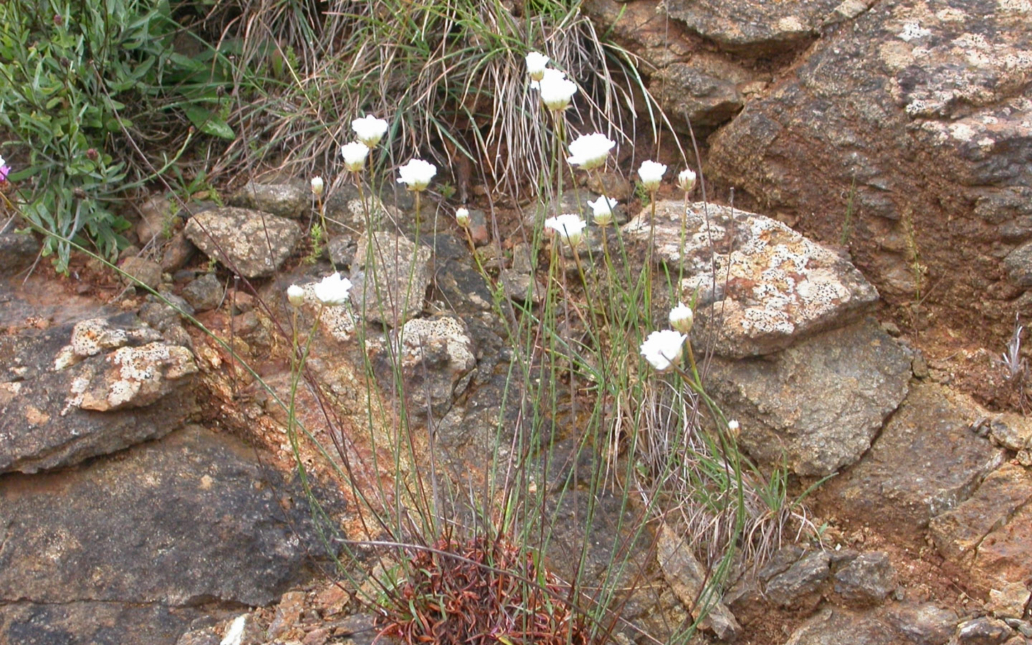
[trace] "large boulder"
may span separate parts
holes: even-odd
[[[184,233],[205,255],[219,262],[232,271],[246,278],[266,277],[274,273],[291,254],[302,236],[301,227],[294,221],[264,212],[230,207],[201,212],[189,219]]]
[[[0,643],[156,643],[172,645],[187,628],[188,609],[203,603],[259,605],[271,603],[303,576],[307,559],[322,547],[312,527],[311,511],[299,486],[285,482],[278,472],[261,466],[250,449],[234,438],[192,425],[163,439],[132,448],[121,459],[97,460],[88,466],[46,474],[8,476],[0,484],[0,517],[4,518],[0,555]],[[89,608],[103,607],[101,614],[115,632],[99,637]]]
[[[714,140],[709,159],[711,175],[748,192],[766,207],[798,222],[800,230],[822,241],[847,242],[860,268],[890,302],[903,305],[919,300],[977,339],[994,329],[998,340],[1010,331],[1014,310],[1032,300],[1026,262],[1032,231],[1032,132],[1032,86],[1026,81],[1032,68],[1032,41],[1028,3],[981,0],[912,2],[882,1],[847,25],[831,29],[761,97],[751,102]],[[804,3],[751,3],[768,7]]]

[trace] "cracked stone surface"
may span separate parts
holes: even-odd
[[[302,236],[302,229],[296,222],[270,213],[233,207],[227,207],[202,212],[193,216],[186,225],[185,234],[205,255],[216,260],[231,270],[246,278],[266,277],[273,274],[290,255]]]

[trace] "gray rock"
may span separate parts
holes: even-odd
[[[503,269],[499,274],[498,279],[502,286],[506,297],[515,302],[525,303],[530,302],[536,304],[542,300],[546,291],[545,287],[536,280],[532,275],[520,273],[511,270]]]
[[[712,321],[720,324],[714,347],[720,355],[735,358],[773,353],[817,332],[840,327],[861,317],[878,300],[878,293],[850,263],[832,251],[803,237],[783,224],[764,216],[710,204],[692,203],[686,212],[682,201],[658,201],[654,232],[650,209],[645,209],[623,228],[623,240],[644,243],[653,238],[655,256],[674,267],[683,260],[687,273],[681,285],[682,298],[686,303],[698,294],[696,337]]]
[[[30,266],[40,254],[40,245],[31,234],[25,234],[7,230],[0,234],[0,275],[12,274]]]
[[[690,610],[693,617],[697,619],[701,617],[700,626],[715,633],[721,641],[733,641],[741,634],[742,629],[733,615],[718,597],[719,591],[712,589],[708,590],[708,598],[704,593],[709,575],[705,567],[696,559],[687,543],[665,523],[661,527],[657,545],[656,556],[664,577],[684,606]]]
[[[859,555],[848,564],[834,574],[834,591],[850,603],[862,606],[882,603],[895,588],[895,573],[887,552],[872,552]]]
[[[1004,413],[990,423],[990,432],[993,439],[1008,450],[1019,451],[1032,447],[1032,423],[1024,415],[1009,413]]]
[[[350,295],[355,308],[367,321],[379,322],[391,327],[397,327],[423,310],[427,289],[430,283],[431,273],[429,264],[432,254],[430,249],[422,246],[417,250],[412,242],[402,235],[384,232],[377,232],[370,236],[364,235],[359,239],[351,279],[354,285]]]
[[[814,608],[819,601],[822,586],[830,574],[830,557],[824,550],[816,550],[807,553],[789,566],[786,570],[771,577],[767,580],[764,590],[767,597],[778,606],[789,608]]]
[[[1022,467],[1007,463],[988,474],[971,496],[952,510],[942,513],[930,521],[930,533],[940,554],[949,560],[960,564],[971,565],[976,556],[979,546],[990,533],[1006,525],[1016,512],[1032,499],[1032,479]]]
[[[822,610],[807,620],[792,633],[785,645],[897,645],[901,642],[899,635],[895,633],[891,626],[874,615],[853,612],[837,608],[829,607]]]
[[[192,217],[185,228],[185,236],[210,258],[214,258],[232,271],[246,278],[264,277],[273,274],[290,255],[302,236],[301,228],[293,221],[263,212],[229,207],[202,212]]]
[[[1003,461],[1003,452],[970,431],[971,424],[985,414],[973,402],[938,385],[918,382],[912,384],[906,399],[884,428],[863,460],[842,476],[827,483],[825,493],[833,496],[847,514],[863,523],[881,526],[891,535],[915,540],[915,533],[925,527],[931,518],[955,508],[972,494],[983,477]]]
[[[432,250],[434,273],[434,293],[437,297],[429,308],[433,311],[453,313],[463,315],[474,314],[478,315],[494,309],[492,290],[477,267],[466,242],[459,237],[448,234],[438,234],[425,242]],[[497,247],[493,245],[476,250],[480,253]]]
[[[961,623],[957,628],[956,637],[957,645],[1001,645],[1011,637],[1013,633],[1009,626],[1004,621],[988,617],[981,617]]]
[[[1026,242],[1030,233],[1028,215],[1016,207],[1032,182],[1028,148],[1028,124],[1032,109],[1027,80],[1029,51],[1026,9],[982,0],[959,3],[941,0],[919,3],[891,0],[859,15],[847,28],[831,30],[713,139],[709,159],[711,176],[745,191],[773,209],[797,218],[800,231],[826,242],[846,240],[859,266],[890,302],[903,304],[925,296],[934,284],[934,295],[924,302],[955,330],[984,336],[988,320],[1003,342],[1013,319],[1015,291],[1024,289],[1008,278],[1000,241]],[[718,5],[735,16],[735,23],[768,30],[775,20],[749,21],[751,14],[737,3],[681,1],[690,13]],[[750,11],[784,15],[782,7],[808,6],[826,13],[839,1],[754,3]],[[853,200],[852,222],[846,222],[848,201]],[[1013,277],[1025,281],[1023,269]]]
[[[128,257],[121,264],[119,268],[126,274],[128,283],[133,284],[138,282],[151,289],[155,289],[161,284],[162,278],[162,268],[158,263],[141,257]]]
[[[64,325],[37,333],[24,332],[18,336],[0,337],[0,364],[10,367],[0,377],[0,472],[19,471],[25,473],[77,464],[89,458],[122,450],[135,444],[161,437],[182,425],[195,408],[193,392],[184,379],[165,396],[145,407],[101,414],[73,405],[76,396],[72,390],[84,376],[105,373],[112,365],[105,360],[115,352],[106,353],[102,345],[116,344],[122,351],[138,339],[149,344],[153,329],[146,334],[132,333],[142,328],[132,315],[125,314],[105,320],[106,325],[88,326],[95,330],[108,330],[92,344],[83,339],[78,348],[85,354],[97,348],[94,355],[59,371],[54,370],[55,355],[72,355],[72,350],[61,351],[72,335],[73,325]]]
[[[371,222],[373,230],[379,230],[387,227],[391,230],[396,230],[407,217],[402,213],[412,208],[412,201],[407,192],[396,193],[387,199],[387,204],[380,198],[370,194],[367,188],[362,195],[353,184],[348,183],[338,187],[325,199],[325,215],[332,233],[341,233],[353,237],[357,237],[366,232]]]
[[[96,461],[87,467],[48,474],[5,478],[0,489],[0,517],[5,518],[3,548],[0,552],[0,607],[16,601],[46,606],[88,602],[163,607],[184,607],[212,601],[260,606],[275,601],[292,584],[300,581],[305,560],[322,548],[312,529],[311,511],[299,486],[286,484],[276,470],[261,467],[250,449],[231,436],[192,426],[158,441],[131,448],[121,459]]]
[[[468,377],[476,364],[473,345],[467,328],[461,317],[444,316],[431,319],[411,319],[391,335],[396,344],[400,334],[401,340],[400,350],[394,354],[400,362],[404,379],[406,396],[410,403],[408,409],[417,414],[425,414],[428,410],[438,417],[443,416],[455,398],[463,393],[469,381]]]
[[[1004,259],[1004,264],[1008,271],[1011,279],[1014,283],[1023,288],[1027,288],[1032,287],[1032,242],[1026,242],[1009,253]]]
[[[162,252],[162,258],[160,263],[162,271],[169,273],[174,273],[186,265],[192,258],[197,249],[191,241],[185,237],[184,232],[180,231],[175,233],[165,246]]]
[[[314,198],[309,184],[300,180],[281,183],[271,183],[267,184],[250,181],[236,193],[229,198],[228,204],[232,206],[254,210],[292,219],[298,219],[308,212]]]
[[[354,239],[346,236],[336,236],[331,238],[327,244],[327,254],[332,263],[338,268],[349,267],[353,264],[357,247]]]
[[[754,458],[767,463],[785,463],[797,474],[824,477],[854,463],[866,452],[887,416],[893,412],[906,395],[910,373],[910,360],[904,350],[873,321],[865,321],[848,327],[816,335],[776,354],[764,357],[734,361],[714,358],[706,381],[711,395],[719,401],[727,414],[740,422],[739,444]]]
[[[1019,620],[1025,617],[1025,608],[1029,604],[1032,593],[1023,581],[1001,584],[999,589],[991,589],[986,609],[996,617],[1006,620],[1011,619]]]
[[[182,294],[185,299],[196,311],[201,312],[217,308],[223,301],[225,294],[225,287],[215,274],[207,273],[190,282],[183,290]]]
[[[947,642],[954,631],[958,618],[955,612],[930,602],[919,604],[905,604],[889,608],[885,615],[888,622],[894,626],[908,641],[917,645],[943,645]]]
[[[653,75],[649,90],[667,113],[676,117],[675,122],[684,123],[685,119],[694,127],[710,127],[720,125],[728,121],[744,107],[744,98],[739,90],[740,86],[752,80],[754,75],[741,67],[714,55],[697,54],[691,58],[690,63],[673,63]]]
[[[786,50],[812,39],[823,24],[835,19],[834,12],[842,0],[793,1],[770,3],[754,3],[747,0],[733,0],[726,2],[715,0],[672,0],[664,5],[668,15],[685,23],[689,29],[727,49],[757,55]]]
[[[170,201],[161,195],[153,195],[139,205],[140,221],[136,224],[135,231],[140,244],[146,245],[170,230],[175,211]]]
[[[149,406],[165,396],[189,383],[188,377],[198,371],[191,351],[184,347],[160,341],[137,347],[122,347],[102,358],[98,357],[84,362],[78,370],[71,385],[68,406],[75,406],[85,410],[104,412]]]
[[[173,607],[163,604],[140,604],[129,601],[120,603],[81,601],[54,604],[20,601],[0,605],[0,644],[20,645],[183,645],[177,638],[201,612],[198,608]],[[189,645],[208,645],[198,641]],[[218,639],[211,645],[220,645]]]
[[[1020,508],[1000,526],[994,528],[978,545],[974,566],[991,579],[995,579],[1001,583],[1014,582],[1024,582],[1032,578],[1032,560],[1028,557],[1032,544],[1032,504],[1026,503]],[[1028,479],[1026,470],[1026,484]]]

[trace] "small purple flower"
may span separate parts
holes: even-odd
[[[3,157],[0,155],[0,182],[6,182],[9,173],[11,169],[6,163]]]

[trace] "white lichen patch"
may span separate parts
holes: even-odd
[[[998,0],[998,6],[1001,12],[1026,13],[1032,13],[1032,1],[1028,0]]]
[[[931,30],[922,26],[916,22],[905,22],[899,36],[899,38],[907,42],[918,39],[925,38],[931,35]]]
[[[174,386],[174,382],[198,371],[191,352],[184,347],[155,342],[139,347],[123,347],[104,358],[104,364],[87,366],[72,382],[68,403],[61,415],[65,415],[71,406],[97,411],[106,411],[149,405],[169,392]]]

